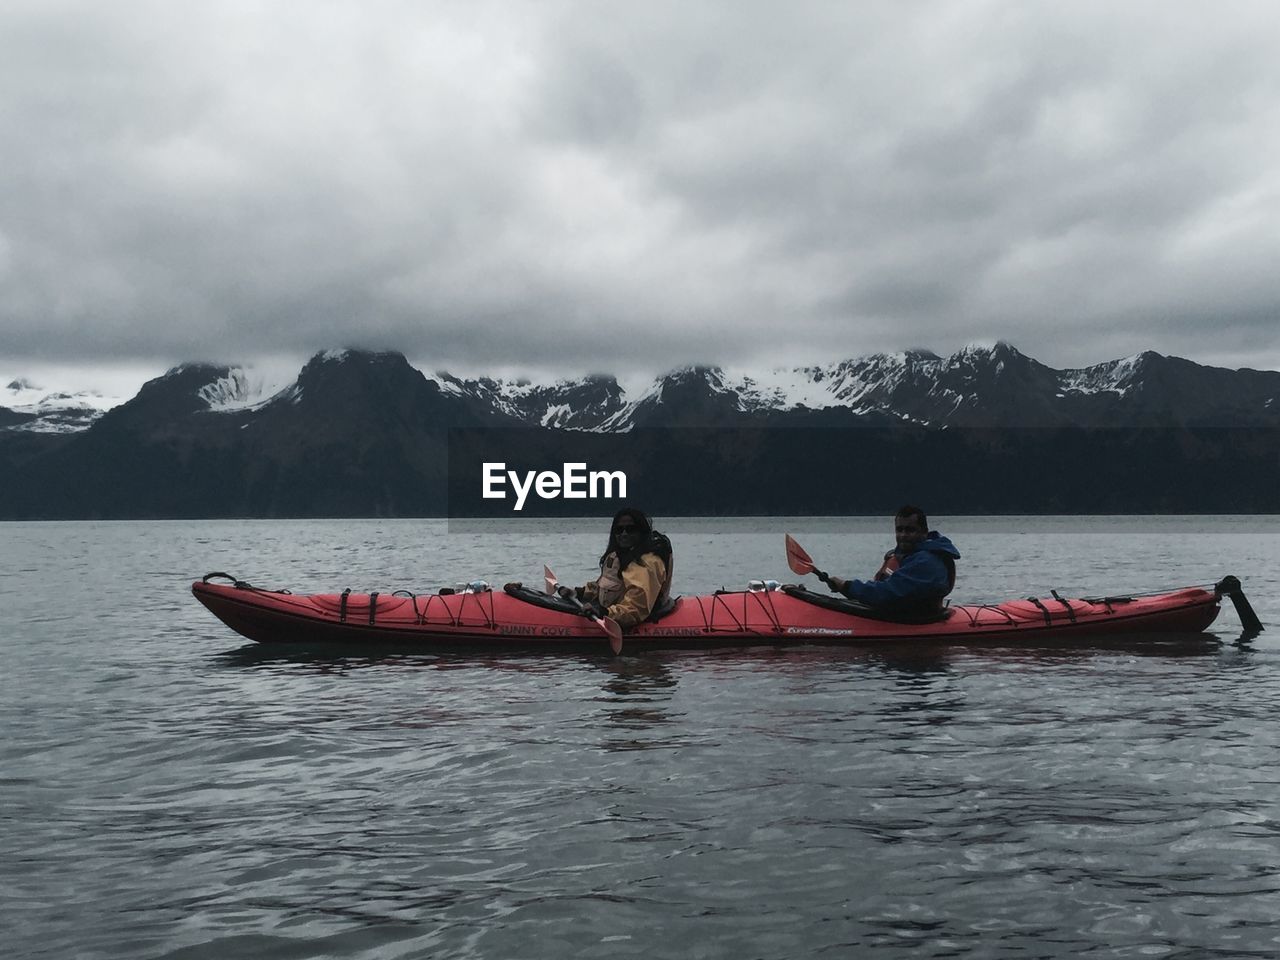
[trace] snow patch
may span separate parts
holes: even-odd
[[[662,399],[661,394],[667,382],[668,377],[658,377],[651,381],[648,385],[637,391],[634,399],[627,399],[625,393],[623,407],[595,427],[593,432],[630,432],[636,414],[643,406],[661,405]]]
[[[229,413],[259,409],[274,401],[289,399],[296,403],[300,395],[296,380],[283,369],[248,367],[232,367],[226,375],[201,388],[197,394],[207,405],[210,412]]]
[[[549,407],[543,415],[541,419],[541,425],[545,427],[554,427],[562,425],[574,412],[569,404],[558,404]]]
[[[831,382],[822,368],[776,368],[764,371],[727,370],[725,380],[734,385],[739,397],[739,408],[748,411],[767,407],[782,410],[790,410],[799,408],[820,409],[836,405]]]
[[[39,414],[44,414],[57,410],[74,409],[101,413],[123,402],[127,398],[109,397],[97,391],[68,392],[64,391],[48,391],[32,385],[27,381],[13,381],[0,395],[0,404],[16,411]]]
[[[10,430],[40,433],[73,433],[85,430],[106,411],[124,402],[127,398],[106,395],[97,390],[81,390],[49,389],[24,376],[11,379],[0,393],[0,405],[19,413],[30,415],[34,419],[6,428]]]
[[[464,396],[466,392],[461,382],[455,377],[447,373],[439,371],[431,375],[425,375],[425,379],[436,384],[441,392],[457,396]]]
[[[1142,354],[1132,356],[1085,368],[1064,370],[1059,374],[1059,386],[1063,392],[1078,395],[1091,395],[1103,393],[1112,393],[1124,397],[1134,385],[1134,380],[1139,371],[1142,360]]]

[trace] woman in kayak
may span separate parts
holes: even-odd
[[[625,629],[659,616],[671,608],[670,591],[673,563],[671,542],[665,535],[655,530],[646,515],[638,509],[625,507],[614,516],[606,549],[600,560],[600,577],[579,588],[560,587],[562,595],[572,594],[601,611]]]
[[[942,611],[943,599],[954,587],[956,573],[955,560],[960,558],[959,552],[948,538],[928,529],[927,517],[918,506],[902,506],[894,517],[896,548],[885,556],[884,562],[872,581],[846,580],[832,575],[828,581],[830,588],[849,598],[886,613],[907,616],[925,615]]]

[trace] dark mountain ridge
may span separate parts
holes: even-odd
[[[584,450],[623,460],[643,450],[641,497],[668,488],[661,512],[856,513],[882,509],[880,500],[924,486],[916,475],[928,463],[934,508],[958,512],[1280,512],[1279,372],[1218,369],[1151,352],[1078,370],[1054,370],[1002,342],[990,347],[970,347],[946,358],[924,351],[859,358],[825,366],[742,374],[715,367],[683,367],[630,396],[611,375],[542,383],[422,373],[397,352],[325,351],[308,360],[293,382],[267,396],[251,396],[237,367],[196,363],[177,366],[78,432],[38,433],[26,413],[0,409],[0,517],[389,516],[444,515],[449,507],[450,430],[466,444],[454,450],[459,463],[520,457],[552,466],[582,459]],[[868,468],[895,479],[868,500]],[[841,496],[818,496],[815,480],[843,491]]]

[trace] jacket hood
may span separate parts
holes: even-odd
[[[916,549],[949,556],[954,559],[959,559],[961,555],[958,550],[949,538],[940,534],[936,531],[930,531],[925,539],[920,544]]]

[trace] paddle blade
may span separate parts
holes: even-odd
[[[608,637],[612,651],[616,655],[620,654],[622,650],[622,630],[616,621],[609,617],[605,617],[596,621],[606,633]]]
[[[610,643],[611,648],[615,655],[621,653],[622,647],[622,629],[616,621],[606,616],[595,616],[585,604],[574,596],[570,595],[569,600],[575,605],[605,633]],[[549,568],[545,568],[550,582],[554,575],[550,574]]]
[[[544,570],[545,592],[548,595],[555,593],[558,583],[557,579],[555,575],[548,566],[544,564]]]
[[[815,568],[810,556],[794,539],[790,534],[785,534],[785,542],[788,565],[792,572],[798,575],[805,575],[813,572]]]

